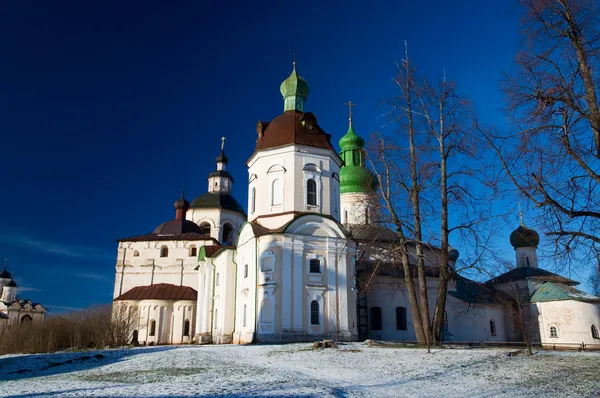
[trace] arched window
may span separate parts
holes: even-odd
[[[279,179],[275,179],[272,183],[272,199],[271,204],[274,205],[282,205],[283,193],[282,181]]]
[[[189,336],[190,334],[190,321],[186,319],[184,323],[184,331],[183,335],[185,336]]]
[[[134,257],[138,257],[139,255],[139,251],[137,250],[135,250],[133,254]]]
[[[321,273],[320,264],[320,260],[318,259],[310,259],[309,264],[309,272],[312,273]]]
[[[396,324],[397,330],[407,330],[407,326],[406,309],[405,307],[396,307]]]
[[[371,323],[371,330],[381,330],[382,328],[382,321],[381,308],[379,307],[371,307],[370,311]]]
[[[156,330],[156,321],[154,320],[150,320],[149,331],[149,336],[155,336]]]
[[[256,208],[256,188],[254,187],[252,188],[251,199],[251,213],[254,213]]]
[[[168,247],[163,245],[160,250],[160,257],[168,257]]]
[[[556,326],[550,326],[550,337],[553,338],[558,338],[558,330]]]
[[[247,321],[247,306],[248,305],[244,304],[243,309],[243,327],[246,327]]]
[[[231,243],[232,237],[233,227],[229,224],[227,223],[223,225],[223,231],[222,236],[223,234],[223,240],[222,238],[223,243]]]
[[[490,329],[490,334],[491,336],[495,336],[497,335],[496,331],[496,327],[494,319],[489,321]]]
[[[317,186],[315,180],[311,179],[307,180],[307,204],[310,205],[317,205]]]
[[[196,246],[192,245],[189,249],[189,255],[190,257],[194,257],[197,256],[197,250]]]
[[[32,322],[32,320],[31,316],[27,315],[26,315],[22,317],[20,322],[23,323],[27,323]]]
[[[248,265],[246,265],[248,264],[244,265],[244,278],[247,278],[248,276]]]
[[[600,339],[600,335],[598,327],[596,325],[592,325],[591,328],[592,337],[595,339]]]
[[[208,235],[210,235],[211,231],[211,227],[209,223],[208,222],[204,222],[200,224],[200,226],[203,232],[203,234]]]
[[[320,325],[320,323],[319,304],[317,300],[313,300],[311,303],[311,325]]]

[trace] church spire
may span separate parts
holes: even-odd
[[[231,174],[225,170],[228,162],[228,159],[224,151],[225,137],[221,137],[221,150],[216,159],[216,170],[209,174],[208,179],[208,191],[214,193],[224,193],[231,194],[233,181]]]
[[[304,112],[304,103],[309,94],[309,90],[307,82],[297,74],[296,67],[295,55],[294,53],[293,70],[289,77],[281,84],[280,91],[284,99],[284,111],[297,111]]]

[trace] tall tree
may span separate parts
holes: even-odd
[[[372,152],[372,166],[381,186],[382,198],[379,222],[396,232],[397,238],[391,252],[399,255],[417,339],[428,346],[440,338],[444,315],[448,283],[456,270],[448,267],[451,232],[471,235],[472,256],[465,264],[470,267],[480,262],[488,248],[488,240],[483,238],[490,207],[486,211],[481,207],[490,204],[489,197],[485,202],[484,167],[477,162],[475,140],[471,138],[472,113],[468,102],[456,94],[454,84],[442,79],[441,83],[433,86],[423,77],[416,75],[406,52],[405,59],[398,66],[398,74],[394,81],[398,89],[398,95],[386,103],[391,108],[387,116],[396,127],[394,135],[377,134]],[[439,282],[434,307],[431,312],[427,288],[427,278],[437,277]],[[426,259],[426,253],[433,253],[435,258]],[[472,185],[481,185],[473,190]]]
[[[520,0],[526,14],[523,19],[525,48],[517,55],[517,71],[506,75],[504,87],[508,105],[507,110],[511,123],[512,132],[508,134],[486,131],[485,135],[496,152],[512,186],[538,210],[538,223],[550,238],[560,259],[572,259],[575,254],[585,252],[597,261],[600,245],[600,112],[598,100],[600,85],[598,77],[600,35],[597,2],[593,0]],[[577,246],[584,246],[586,250],[576,251]]]

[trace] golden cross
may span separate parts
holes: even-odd
[[[224,148],[224,143],[226,138],[225,137],[221,137],[221,142],[222,140],[221,146],[221,150],[225,149]]]
[[[349,101],[343,105],[347,105],[349,108],[349,120],[352,121],[352,107],[357,105],[354,103],[351,102],[353,101]]]

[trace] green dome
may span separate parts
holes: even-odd
[[[340,194],[349,193],[375,193],[379,187],[379,182],[373,173],[364,166],[343,166],[340,171]]]
[[[366,142],[354,130],[351,118],[347,134],[340,139],[339,144],[341,149],[340,156],[344,162],[340,170],[340,193],[375,193],[379,187],[379,183],[375,175],[369,169],[365,167],[365,154],[363,148]]]
[[[350,124],[348,131],[340,140],[339,145],[342,151],[350,150],[364,147],[365,141],[363,138],[356,134],[353,128],[352,124]]]
[[[295,64],[294,65],[293,70],[289,77],[281,83],[280,89],[281,93],[284,98],[288,97],[297,96],[305,98],[309,95],[309,88],[307,82],[301,77],[297,74]]]

